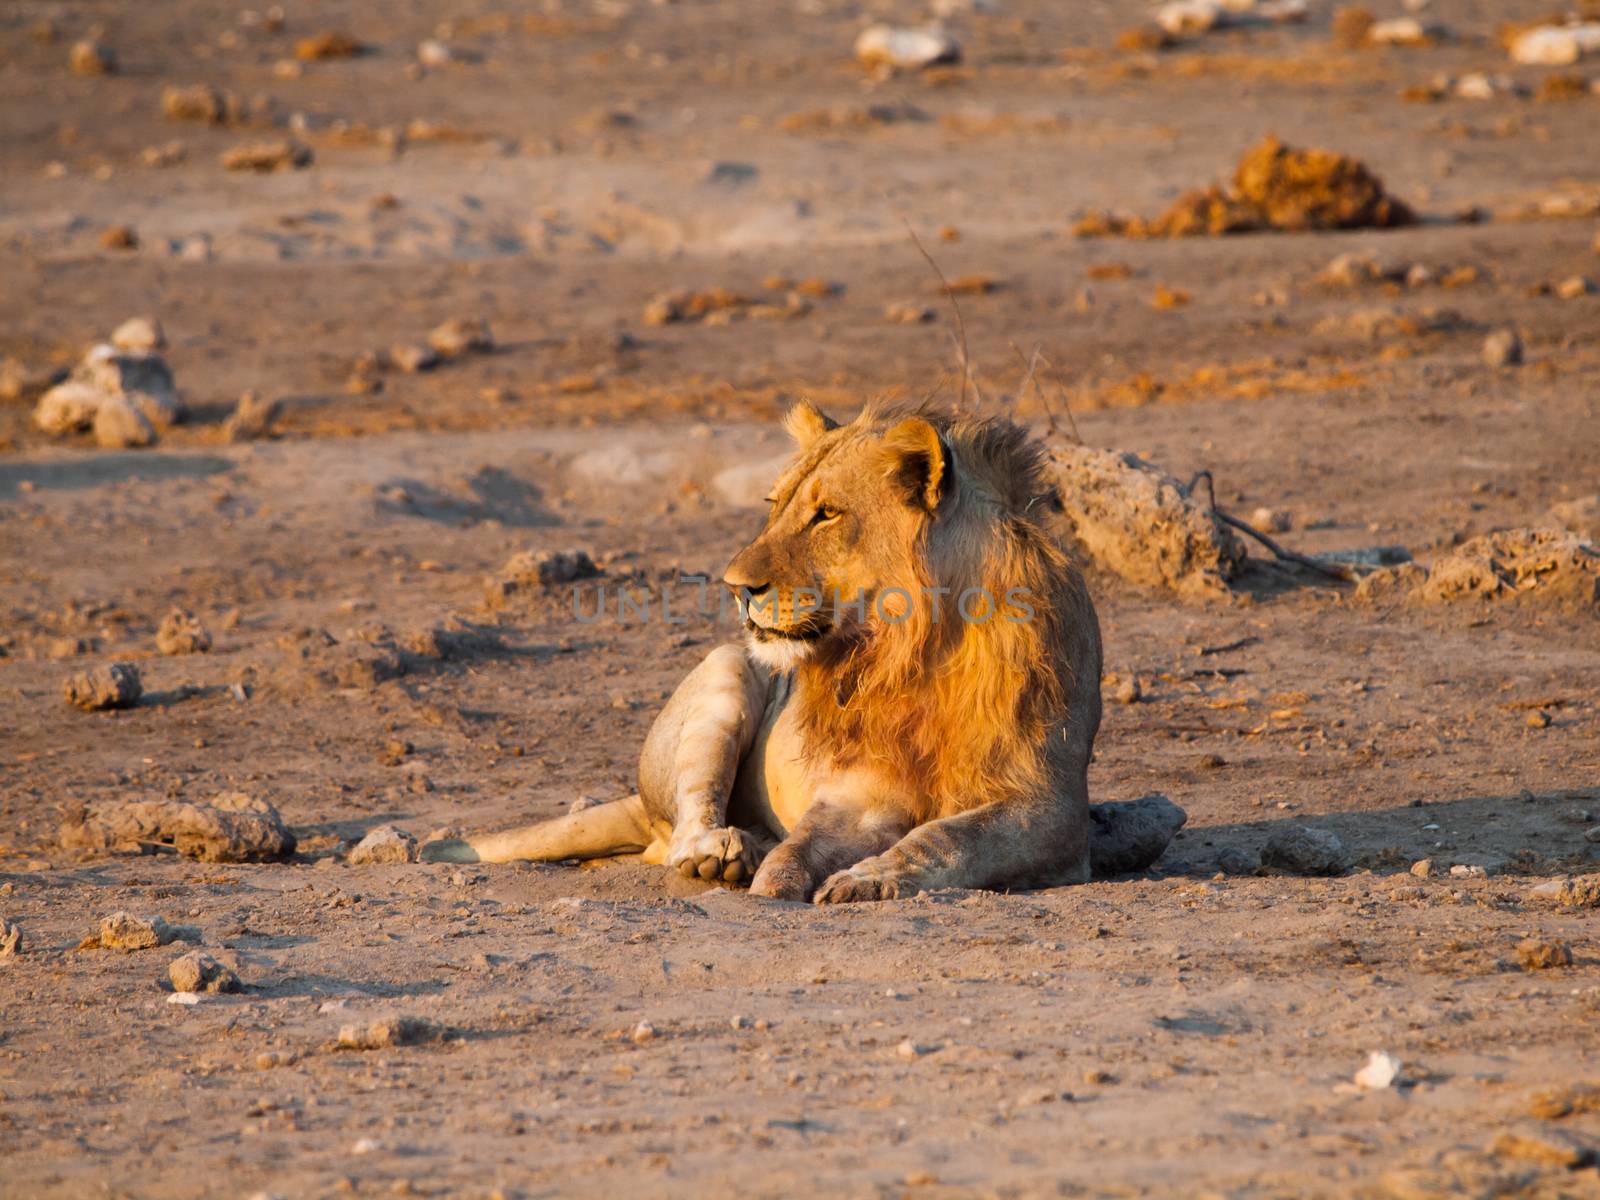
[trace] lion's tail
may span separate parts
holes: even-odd
[[[1092,877],[1100,877],[1141,871],[1155,863],[1187,819],[1186,812],[1163,795],[1151,794],[1129,801],[1090,805],[1090,856]]]
[[[474,862],[553,861],[596,858],[648,851],[658,838],[647,815],[642,799],[637,795],[584,808],[561,817],[502,832],[463,839],[441,839],[423,844],[420,859],[427,862]]]

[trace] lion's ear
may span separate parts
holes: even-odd
[[[908,499],[932,513],[937,507],[945,486],[947,461],[944,447],[935,428],[925,420],[913,417],[900,421],[885,434],[884,449],[889,458],[889,476],[905,488]]]
[[[838,427],[838,423],[827,416],[810,399],[803,399],[790,408],[784,419],[784,428],[803,450],[827,432]]]

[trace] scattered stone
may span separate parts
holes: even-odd
[[[908,1038],[901,1041],[896,1047],[897,1056],[904,1059],[915,1059],[930,1052],[930,1048],[915,1042]]]
[[[1600,874],[1591,874],[1582,876],[1549,881],[1532,888],[1529,893],[1530,899],[1553,902],[1564,907],[1577,908],[1600,908]]]
[[[1186,193],[1164,214],[1152,220],[1097,212],[1080,221],[1074,231],[1081,237],[1117,235],[1140,239],[1227,234],[1275,229],[1295,231],[1405,226],[1416,222],[1413,210],[1386,192],[1381,180],[1357,159],[1325,150],[1300,151],[1269,137],[1244,155],[1228,190],[1216,185]]]
[[[1218,852],[1216,861],[1218,869],[1227,875],[1250,876],[1256,875],[1262,866],[1260,856],[1253,851],[1240,847],[1226,847]]]
[[[93,420],[92,429],[96,444],[103,448],[118,449],[148,446],[156,440],[156,430],[144,413],[124,395],[112,395],[105,398],[96,409]]]
[[[1427,878],[1432,875],[1434,864],[1432,859],[1424,858],[1413,863],[1410,868],[1410,874],[1420,878]]]
[[[455,62],[457,57],[448,44],[438,39],[427,39],[418,44],[416,52],[417,59],[423,66],[443,67]]]
[[[95,801],[63,821],[58,835],[64,848],[108,851],[166,845],[189,857],[209,862],[254,862],[282,860],[292,855],[297,841],[270,802],[237,792],[220,794],[207,803],[172,800]]]
[[[112,345],[117,349],[143,355],[166,348],[167,342],[163,329],[157,317],[141,316],[126,320],[114,330],[110,339]]]
[[[1488,874],[1487,868],[1479,864],[1455,864],[1450,867],[1449,875],[1454,878],[1486,878]]]
[[[122,224],[107,227],[100,235],[100,243],[103,248],[113,250],[132,250],[139,246],[138,232],[131,226]]]
[[[1522,363],[1524,354],[1523,342],[1516,330],[1509,328],[1501,328],[1488,335],[1483,344],[1482,355],[1484,362],[1491,367],[1518,365]]]
[[[281,138],[271,140],[246,143],[231,148],[222,155],[220,161],[224,168],[230,171],[244,171],[267,173],[287,169],[302,169],[312,164],[314,156],[310,148],[293,139]]]
[[[1594,544],[1600,544],[1600,493],[1558,503],[1551,508],[1549,515],[1550,522],[1560,528],[1581,537]]]
[[[67,680],[64,686],[64,693],[68,702],[85,711],[99,711],[134,707],[142,694],[142,684],[137,667],[130,663],[116,663],[78,674]]]
[[[371,1050],[419,1044],[439,1039],[442,1031],[429,1020],[408,1016],[399,1016],[376,1021],[366,1025],[351,1024],[341,1027],[338,1036],[338,1045],[344,1049]]]
[[[1138,703],[1142,698],[1142,689],[1137,677],[1129,675],[1118,684],[1115,694],[1116,701],[1125,705]]]
[[[1093,876],[1102,877],[1143,870],[1155,864],[1187,819],[1186,812],[1163,795],[1154,793],[1133,800],[1090,805],[1090,865]]]
[[[1530,1100],[1529,1114],[1542,1120],[1558,1120],[1574,1114],[1600,1112],[1600,1085],[1589,1083],[1576,1083],[1534,1095]]]
[[[1243,543],[1196,497],[1190,495],[1178,481],[1134,454],[1075,445],[1052,448],[1047,468],[1061,504],[1064,533],[1076,541],[1096,564],[1134,583],[1174,592],[1186,598],[1210,598],[1228,594],[1227,581],[1236,574],[1247,556]]]
[[[65,381],[50,389],[40,399],[34,414],[35,424],[46,433],[61,434],[93,427],[101,408],[114,404],[119,410],[112,420],[127,421],[123,406],[136,410],[153,429],[166,429],[183,418],[184,406],[166,362],[154,351],[120,350],[108,343],[93,347]]]
[[[1422,47],[1432,44],[1438,32],[1430,30],[1414,17],[1399,17],[1374,22],[1366,31],[1366,44],[1380,46]]]
[[[1253,510],[1249,523],[1260,531],[1271,533],[1288,532],[1292,527],[1292,515],[1288,509],[1262,506]]]
[[[492,351],[495,342],[487,324],[480,320],[455,318],[444,322],[428,334],[428,342],[432,349],[445,358],[456,358],[471,353]]]
[[[865,66],[915,70],[939,64],[955,63],[961,59],[960,43],[942,30],[934,28],[898,28],[876,23],[861,32],[854,45],[854,55]]]
[[[1516,950],[1518,961],[1525,971],[1552,969],[1572,965],[1573,955],[1569,944],[1559,941],[1537,938],[1528,938],[1518,943]]]
[[[13,958],[23,954],[25,946],[23,932],[19,924],[8,921],[0,920],[0,959]]]
[[[1596,289],[1594,284],[1586,276],[1572,276],[1558,283],[1555,290],[1558,297],[1564,299],[1576,299],[1593,293]]]
[[[176,993],[236,993],[242,991],[242,985],[236,973],[229,967],[203,951],[195,950],[175,959],[168,967],[169,979]]]
[[[561,551],[522,551],[510,558],[496,577],[486,582],[486,601],[490,608],[502,607],[514,597],[532,592],[545,592],[560,586],[599,576],[601,572],[586,550],[573,548]]]
[[[196,1006],[201,1002],[200,994],[193,992],[176,991],[167,995],[166,1001],[169,1005]]]
[[[410,863],[418,861],[418,847],[415,837],[392,825],[383,825],[370,830],[349,853],[348,860],[351,865],[362,865],[386,863]]]
[[[718,287],[699,291],[672,291],[659,294],[651,299],[644,309],[643,318],[645,323],[653,326],[709,320],[714,317],[728,318],[751,305],[749,297]]]
[[[254,390],[248,390],[241,394],[233,412],[223,425],[223,435],[229,443],[238,443],[266,438],[282,414],[283,405],[281,400],[264,398]]]
[[[119,64],[117,56],[111,48],[95,40],[87,39],[75,43],[71,49],[69,60],[71,70],[78,75],[93,76],[113,74],[117,72]]]
[[[303,62],[346,59],[360,56],[366,52],[366,46],[346,32],[329,30],[304,38],[297,42],[295,48],[295,57]]]
[[[1353,1081],[1357,1087],[1366,1090],[1382,1090],[1396,1086],[1401,1079],[1402,1063],[1397,1057],[1385,1051],[1372,1051],[1366,1064],[1354,1074]]]
[[[1341,840],[1332,832],[1298,824],[1289,824],[1274,831],[1263,848],[1262,859],[1265,865],[1299,875],[1312,876],[1341,874],[1347,867],[1349,860]]]
[[[1600,550],[1568,532],[1536,529],[1510,529],[1475,537],[1434,563],[1413,594],[1418,601],[1436,603],[1532,598],[1583,610],[1600,609]]]
[[[647,1021],[640,1021],[630,1030],[629,1039],[636,1044],[644,1044],[656,1038],[656,1031],[653,1025]]]
[[[1510,43],[1511,58],[1519,64],[1562,66],[1570,65],[1591,54],[1600,54],[1600,23],[1590,22],[1564,25],[1544,25],[1521,31]]]
[[[885,319],[893,323],[912,324],[932,323],[936,318],[936,310],[930,306],[916,303],[895,302],[886,306],[884,312]]]
[[[1531,729],[1541,729],[1548,728],[1553,722],[1549,714],[1541,710],[1530,711],[1525,719],[1526,726]]]
[[[201,621],[193,613],[183,609],[173,609],[161,622],[156,635],[157,648],[164,655],[174,656],[209,652],[212,647],[212,637]]]
[[[0,402],[30,402],[66,378],[67,373],[64,369],[55,367],[31,367],[13,358],[0,359]]]
[[[1600,825],[1596,825],[1591,827],[1585,831],[1584,838],[1586,842],[1593,844],[1600,843]]]
[[[1489,1145],[1489,1152],[1498,1157],[1562,1167],[1573,1170],[1591,1165],[1597,1156],[1594,1148],[1565,1131],[1531,1124],[1526,1124],[1498,1133]]]
[[[441,362],[441,356],[432,346],[412,343],[398,343],[390,348],[387,357],[388,361],[394,368],[407,373],[418,373],[431,370]]]
[[[97,943],[99,948],[132,951],[158,947],[172,941],[176,933],[161,917],[137,917],[122,910],[102,919]]]
[[[204,83],[186,86],[170,84],[163,89],[162,104],[164,114],[171,120],[198,121],[215,124],[225,124],[229,115],[228,97],[218,89]]]

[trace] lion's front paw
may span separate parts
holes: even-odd
[[[821,904],[887,900],[909,897],[921,890],[914,878],[906,872],[882,865],[876,859],[868,859],[828,878],[816,891],[813,898],[814,903]]]
[[[738,828],[726,827],[674,837],[667,856],[667,865],[675,867],[687,878],[699,878],[709,881],[721,880],[730,883],[736,883],[750,879],[755,873],[762,854],[753,837]]]

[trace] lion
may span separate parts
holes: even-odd
[[[935,888],[1006,889],[1061,885],[1144,868],[1158,857],[1186,815],[1163,797],[1090,807],[1086,775],[1101,717],[1101,645],[1097,616],[1083,578],[1043,520],[1053,497],[1043,478],[1040,445],[1005,418],[964,418],[932,409],[867,411],[843,426],[803,401],[784,418],[798,451],[772,489],[765,527],[729,564],[723,582],[739,596],[746,639],[713,650],[676,689],[646,736],[634,795],[506,833],[426,843],[424,861],[551,861],[637,854],[703,880],[747,885],[756,896],[821,904],[895,899]]]

